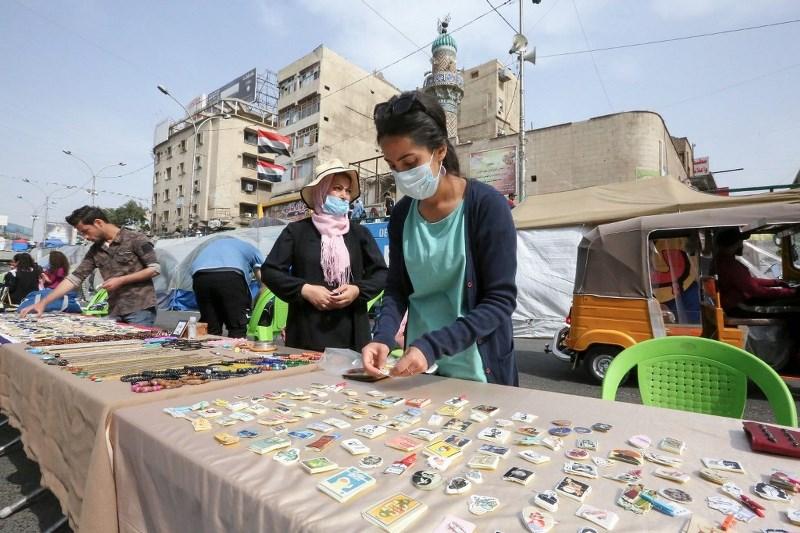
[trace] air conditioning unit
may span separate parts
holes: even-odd
[[[245,218],[253,218],[254,214],[250,212],[246,212],[241,215]]]
[[[250,193],[255,191],[255,185],[251,183],[246,183],[244,189],[245,191]]]

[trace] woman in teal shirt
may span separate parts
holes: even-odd
[[[431,370],[436,365],[438,375],[517,386],[518,377],[513,348],[511,314],[516,304],[516,234],[506,200],[494,189],[480,182],[461,177],[456,151],[448,140],[444,111],[434,98],[412,90],[376,106],[374,115],[377,137],[403,199],[396,204],[389,223],[390,267],[382,308],[373,342],[362,348],[364,369],[377,376],[383,366],[403,315],[408,312],[405,353],[392,370],[394,376],[408,376]]]

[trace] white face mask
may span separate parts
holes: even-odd
[[[434,195],[438,187],[440,176],[444,167],[440,164],[438,173],[434,176],[430,167],[433,160],[433,154],[429,163],[405,171],[399,172],[392,170],[398,190],[403,194],[419,200],[423,200],[429,198]]]

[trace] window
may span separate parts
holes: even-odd
[[[184,163],[182,161],[180,164],[179,162],[178,171],[179,175],[185,175]]]
[[[166,180],[170,180],[172,176],[172,171],[171,167],[167,167],[165,173],[166,171]]]
[[[195,169],[199,170],[200,169],[202,168],[201,162],[201,158],[200,156],[196,156],[195,159]]]
[[[477,79],[479,76],[479,71],[477,70],[470,72],[470,78],[473,79]]]
[[[258,145],[258,137],[257,133],[251,130],[244,129],[244,142],[248,144],[254,145]]]
[[[161,152],[159,151],[155,153],[155,164],[159,164],[161,159]]]
[[[200,133],[197,133],[197,143],[198,145],[202,145],[203,143],[203,135],[200,131]]]
[[[177,192],[178,196],[183,196],[183,185],[179,185],[177,189]]]
[[[243,154],[242,158],[243,162],[243,167],[254,170],[257,168],[257,157],[247,154]]]
[[[292,170],[292,179],[305,181],[311,178],[313,171],[313,164],[314,158],[312,157],[297,162],[295,166]]]
[[[315,95],[299,103],[299,118],[296,120],[301,120],[314,114],[319,112],[320,108],[320,104],[319,95]]]
[[[158,200],[158,193],[154,193],[153,196],[153,203],[154,205],[157,204]]]
[[[168,145],[166,155],[167,153],[167,158],[171,158],[172,156],[172,147]]]
[[[198,206],[196,203],[192,205],[192,212],[193,214],[197,214],[198,210]]]
[[[186,141],[185,139],[179,142],[179,148],[181,152],[181,153],[185,153],[187,150],[186,145]]]
[[[289,126],[298,120],[298,110],[296,106],[291,106],[279,112],[279,124],[283,127]]]
[[[157,184],[158,183],[159,173],[157,170],[154,174],[153,184]]]
[[[164,202],[169,201],[170,198],[169,189],[166,189],[164,192]]]
[[[295,150],[299,148],[311,146],[318,142],[318,125],[314,125],[300,130],[293,136],[293,147]]]
[[[178,207],[176,210],[176,217],[179,218],[182,216],[182,208]]]
[[[502,97],[498,97],[497,107],[497,111],[498,115],[503,115],[504,113],[504,101]]]
[[[162,212],[162,216],[161,218],[163,222],[167,222],[169,219],[169,212],[170,211],[166,210]]]
[[[299,73],[298,78],[298,88],[302,88],[308,86],[315,80],[319,79],[319,65],[318,63],[305,69]]]
[[[295,80],[294,76],[291,77],[284,80],[279,83],[280,96],[285,96],[289,94],[295,90]]]
[[[241,185],[241,190],[247,194],[251,194],[255,192],[256,190],[256,183],[253,182],[248,180],[242,180]]]

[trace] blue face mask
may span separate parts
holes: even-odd
[[[322,212],[335,216],[346,216],[349,209],[349,202],[347,201],[332,195],[327,195],[326,199],[322,207]]]
[[[438,187],[441,172],[444,167],[440,164],[439,170],[435,177],[431,171],[430,164],[433,160],[433,154],[430,162],[403,172],[392,171],[398,190],[404,195],[409,196],[418,200],[424,200],[434,195]]]

